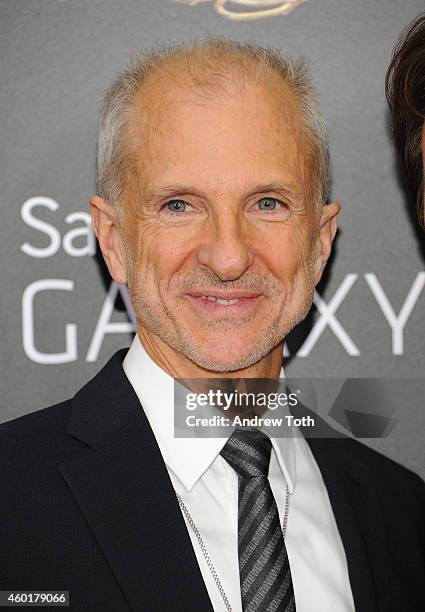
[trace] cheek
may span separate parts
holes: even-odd
[[[146,256],[152,263],[152,267],[158,280],[167,284],[174,274],[180,270],[184,264],[187,254],[188,246],[184,240],[179,240],[174,236],[170,236],[167,231],[157,237],[150,245]]]
[[[311,237],[304,227],[296,225],[291,226],[287,225],[283,231],[277,232],[273,239],[268,241],[262,250],[267,262],[268,267],[274,275],[284,282],[295,280],[300,275],[304,277],[310,274],[312,258],[312,241]]]
[[[134,258],[134,274],[145,281],[146,286],[150,283],[163,284],[168,287],[173,276],[183,268],[192,251],[194,242],[185,237],[185,233],[162,227],[157,223],[148,224],[144,223],[142,229],[134,234],[132,241]]]

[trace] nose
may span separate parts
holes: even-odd
[[[238,213],[233,211],[222,211],[213,217],[205,230],[206,234],[198,250],[198,259],[200,263],[206,266],[211,270],[223,281],[230,281],[235,280],[242,276],[252,263],[253,256],[249,244],[249,233]]]

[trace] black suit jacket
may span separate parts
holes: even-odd
[[[78,392],[73,399],[0,425],[0,590],[70,590],[70,609],[92,611],[212,612],[212,608],[180,509],[153,433],[122,367],[126,350],[115,354],[97,376]],[[347,557],[350,580],[357,612],[409,612],[425,610],[424,531],[425,488],[423,482],[411,472],[351,439],[309,439],[309,443],[324,478]],[[316,610],[323,611],[318,601]]]

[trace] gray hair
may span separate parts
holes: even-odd
[[[292,62],[275,49],[262,47],[252,44],[210,37],[202,41],[185,45],[181,44],[168,48],[137,55],[128,69],[120,74],[106,93],[99,122],[97,160],[97,193],[121,212],[125,193],[125,174],[130,162],[126,145],[127,118],[139,90],[149,77],[157,77],[169,80],[178,73],[176,83],[188,85],[202,93],[228,85],[230,74],[236,74],[249,82],[261,82],[271,73],[277,74],[293,91],[297,99],[305,130],[305,134],[311,150],[311,166],[313,173],[313,192],[316,203],[324,203],[328,196],[329,180],[329,161],[328,146],[325,128],[315,97],[311,81],[304,60]]]

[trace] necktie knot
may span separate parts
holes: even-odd
[[[268,436],[256,429],[241,428],[237,428],[227,442],[220,453],[223,457],[237,473],[241,478],[246,479],[257,477],[267,477],[268,475],[271,451],[271,442]]]

